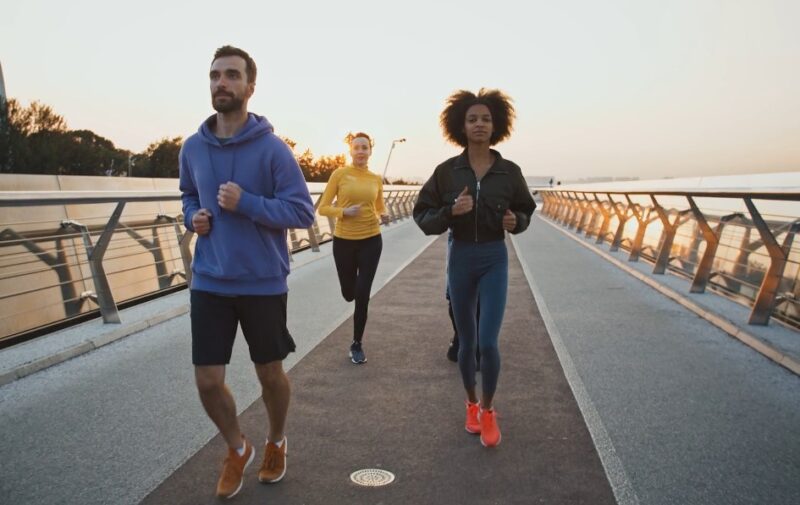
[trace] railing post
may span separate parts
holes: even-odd
[[[400,214],[402,220],[408,217],[408,208],[406,205],[406,200],[408,199],[408,195],[406,191],[401,191],[398,197],[399,201],[397,205],[400,209]]]
[[[554,208],[556,205],[556,200],[552,192],[546,191],[542,193],[543,205],[542,214],[550,218],[553,216]]]
[[[733,267],[733,274],[738,279],[743,279],[746,275],[750,255],[755,249],[751,243],[752,228],[748,226],[745,226],[737,257]],[[738,291],[739,284],[737,281],[736,288]]]
[[[696,204],[692,196],[686,196],[706,245],[703,256],[700,260],[691,285],[690,292],[695,293],[703,293],[711,276],[713,263],[718,247],[720,238],[726,223],[730,220],[736,217],[743,217],[742,213],[735,213],[721,217],[715,229],[712,229],[707,220]]]
[[[565,224],[568,229],[574,229],[578,213],[580,208],[576,191],[572,192],[570,198],[570,207],[568,215]]]
[[[665,274],[670,258],[672,246],[677,230],[685,221],[682,220],[683,216],[692,210],[679,211],[674,223],[670,222],[668,214],[657,201],[654,194],[650,195],[655,209],[663,224],[663,239],[662,244],[657,255],[653,272],[655,274]]]
[[[395,210],[395,200],[396,198],[394,194],[397,191],[389,191],[385,203],[387,202],[389,203],[385,206],[389,209],[391,218],[391,222],[398,222],[397,212]]]
[[[385,200],[385,206],[389,209],[389,213],[391,218],[391,223],[399,221],[400,217],[400,212],[398,206],[398,198],[399,192],[394,190],[388,192],[388,194]]]
[[[405,193],[404,199],[403,201],[404,213],[407,218],[411,218],[413,214],[413,202],[414,192],[408,189]]]
[[[558,212],[555,219],[557,223],[564,225],[569,209],[569,204],[568,199],[564,191],[559,191],[559,200],[560,200]]]
[[[553,191],[550,195],[552,202],[549,217],[554,221],[556,221],[561,209],[561,198],[558,192]]]
[[[539,192],[540,195],[542,199],[542,203],[541,207],[540,214],[544,215],[548,215],[548,197],[547,192]]]
[[[780,245],[750,198],[743,198],[751,217],[754,225],[759,233],[771,259],[770,265],[764,277],[754,304],[749,320],[749,324],[758,325],[767,325],[774,307],[787,261],[794,235],[800,226],[796,221],[789,229],[783,245]]]
[[[192,271],[191,267],[192,259],[192,254],[190,244],[194,232],[186,228],[184,233],[178,223],[176,221],[175,225],[177,237],[181,253],[182,262],[184,267],[184,276],[187,282],[187,286],[191,287],[192,279]]]
[[[403,220],[407,217],[406,204],[406,198],[407,196],[405,191],[399,191],[398,197],[399,203],[398,203],[400,219]]]
[[[321,193],[314,203],[314,207],[315,213],[314,220],[310,226],[306,230],[312,252],[320,252],[318,235],[319,231],[317,212],[323,195]],[[328,217],[330,229],[332,235],[335,225],[335,219]],[[290,260],[293,260],[292,256],[292,252],[290,249]]]
[[[570,198],[566,192],[561,192],[560,194],[562,198],[562,207],[560,211],[559,220],[560,224],[566,225],[567,220],[569,215],[571,211],[571,202]]]
[[[124,200],[117,204],[95,246],[93,243],[87,226],[76,222],[66,223],[80,230],[86,250],[98,304],[104,323],[121,323],[119,313],[110,288],[103,264],[104,256],[113,233],[116,228],[125,205]]]
[[[588,196],[586,198],[587,211],[589,214],[589,219],[587,223],[586,221],[586,226],[582,226],[582,230],[587,239],[588,238],[591,237],[594,232],[597,225],[597,219],[600,215],[600,211],[597,208],[597,203],[596,196],[594,200],[590,200]]]
[[[552,221],[558,222],[561,214],[563,210],[563,204],[564,206],[563,197],[561,192],[554,192],[553,195],[556,203],[555,203],[551,217]]]
[[[656,219],[654,218],[650,219],[651,208],[647,208],[646,216],[643,208],[640,204],[636,204],[631,200],[630,196],[626,194],[625,196],[629,203],[630,208],[638,224],[636,233],[633,241],[631,245],[631,250],[628,259],[631,262],[637,262],[641,254],[644,236],[648,225]]]
[[[614,204],[610,194],[607,194],[608,200],[607,202],[602,202],[598,199],[599,204],[598,208],[603,217],[603,220],[597,234],[596,243],[599,244],[605,241],[605,237],[608,232],[612,215],[611,211],[613,208]]]
[[[181,245],[181,224],[177,216],[171,216],[163,214],[160,214],[157,219],[163,219],[172,224],[176,233],[176,237],[181,255],[183,270],[176,270],[170,273],[170,280],[176,276],[176,275],[182,277],[188,283],[190,278],[191,264],[187,265],[183,257],[183,248]],[[175,261],[173,257],[170,261]]]
[[[312,252],[319,252],[320,250],[318,236],[318,227],[316,215],[314,221],[307,229],[307,233]]]
[[[162,221],[174,222],[175,218],[162,214],[158,214],[152,229],[153,237],[152,241],[147,239],[134,229],[124,224],[118,226],[127,233],[141,246],[153,256],[153,263],[155,267],[157,280],[160,289],[168,288],[171,284],[174,277],[180,273],[176,272],[168,272],[165,258],[158,232],[158,223]]]
[[[578,198],[579,212],[576,216],[575,223],[576,234],[581,234],[584,228],[584,224],[588,215],[589,202],[584,193],[579,194],[581,195],[576,195]]]
[[[628,210],[622,202],[612,202],[612,206],[619,221],[614,237],[611,244],[610,251],[617,251],[620,247],[625,226],[629,218]],[[625,207],[624,210],[620,210],[621,207]],[[610,194],[608,199],[611,199]]]
[[[598,231],[598,221],[602,213],[602,209],[601,211],[602,204],[597,197],[596,193],[592,193],[593,198],[594,199],[590,201],[591,217],[585,229],[585,236],[589,238]]]
[[[553,191],[548,192],[548,197],[550,200],[548,207],[548,217],[553,221],[557,213],[560,205],[558,195]]]
[[[570,213],[566,224],[569,229],[575,229],[577,221],[580,211],[580,204],[577,192],[571,192],[570,205]]]

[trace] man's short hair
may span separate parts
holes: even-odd
[[[238,56],[244,59],[246,63],[247,82],[252,83],[256,82],[257,70],[255,62],[251,56],[245,51],[239,48],[230,45],[226,45],[217,49],[212,60],[212,64],[216,60],[222,57],[233,56]]]

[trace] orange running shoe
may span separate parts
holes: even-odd
[[[481,409],[479,417],[480,421],[480,436],[481,444],[486,447],[495,447],[501,442],[501,434],[497,422],[497,415],[494,409],[486,410]]]
[[[286,459],[288,444],[286,437],[284,437],[283,442],[280,448],[274,443],[270,442],[266,444],[263,462],[258,474],[258,478],[261,483],[275,483],[280,481],[284,476],[286,472]]]
[[[218,497],[225,498],[231,498],[239,492],[242,486],[244,471],[254,459],[254,447],[242,437],[245,450],[243,455],[239,456],[238,452],[234,449],[229,448],[227,456],[224,461],[222,473],[218,481],[216,493]]]
[[[480,410],[479,403],[470,403],[467,399],[466,404],[466,418],[465,427],[466,431],[472,434],[477,434],[481,433],[481,424],[479,420],[479,412]]]

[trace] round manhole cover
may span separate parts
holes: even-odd
[[[388,485],[394,481],[395,475],[388,471],[380,469],[363,469],[353,472],[350,476],[351,480],[356,484],[369,487],[376,487]]]

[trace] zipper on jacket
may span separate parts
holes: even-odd
[[[475,212],[475,242],[478,242],[478,202],[480,191],[480,180],[477,180],[476,195],[474,204]]]

